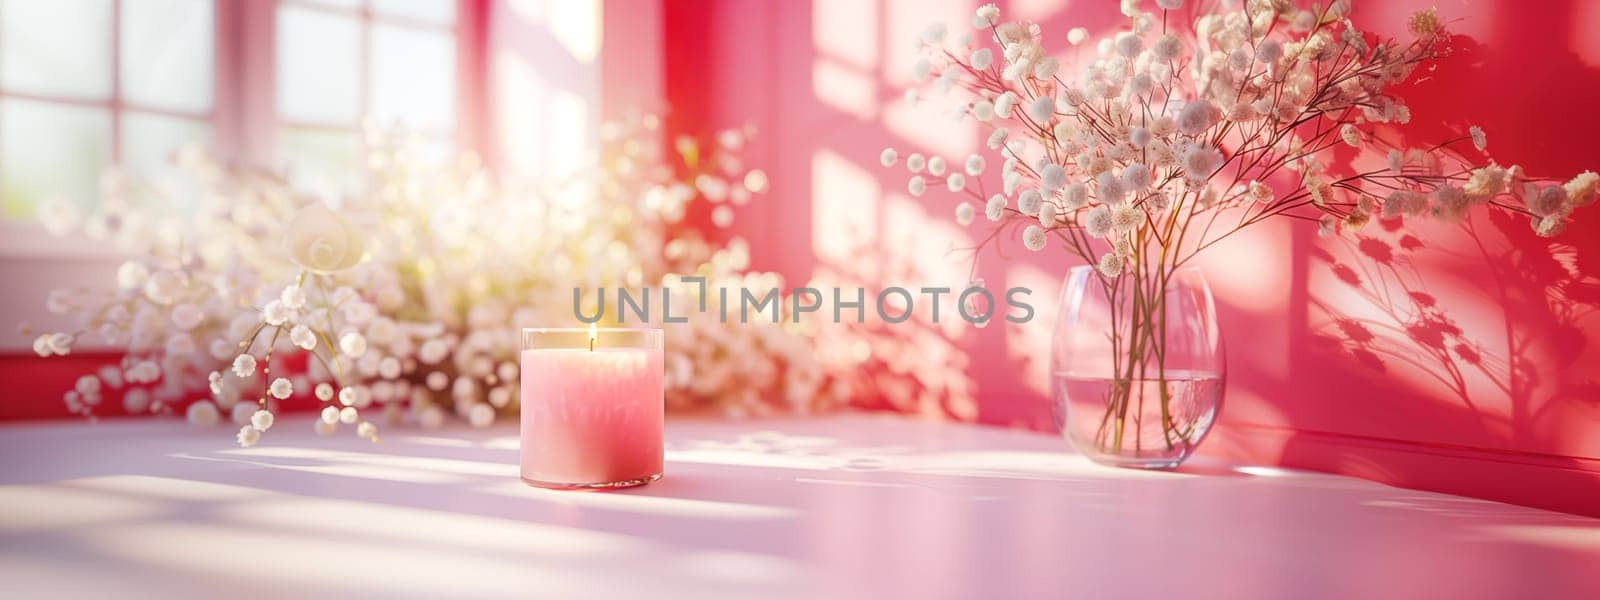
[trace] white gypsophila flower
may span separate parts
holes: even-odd
[[[279,300],[273,300],[264,307],[261,312],[262,321],[271,326],[282,326],[294,317],[293,311],[287,307]]]
[[[1003,193],[1008,196],[1015,194],[1022,181],[1021,173],[1013,171],[1007,171],[1002,175]]]
[[[1550,185],[1538,188],[1532,194],[1525,194],[1524,201],[1529,211],[1538,217],[1560,216],[1567,212],[1567,198],[1564,188],[1558,185]]]
[[[1181,8],[1184,0],[1156,0],[1156,5],[1163,10],[1177,10]]]
[[[1359,129],[1353,124],[1346,123],[1340,128],[1340,136],[1343,142],[1351,147],[1358,148],[1361,146],[1361,135]]]
[[[356,423],[359,419],[359,413],[356,408],[347,406],[338,411],[338,418],[340,423],[348,425]]]
[[[41,334],[35,338],[32,347],[36,355],[40,357],[49,357],[56,354],[50,346],[50,334]]]
[[[965,188],[965,176],[960,173],[951,173],[946,180],[947,189],[952,192],[958,192]]]
[[[1228,54],[1227,60],[1228,66],[1235,70],[1242,70],[1249,66],[1253,60],[1253,56],[1249,49],[1242,47],[1238,47]]]
[[[974,103],[972,107],[971,112],[976,120],[980,122],[988,122],[995,118],[994,106],[992,102],[984,100]]]
[[[1137,148],[1143,148],[1147,146],[1152,139],[1152,135],[1149,129],[1142,127],[1134,127],[1129,132],[1129,141]]]
[[[906,158],[906,168],[912,173],[919,173],[926,167],[926,159],[919,153],[913,153]]]
[[[1181,40],[1174,34],[1168,33],[1159,38],[1152,47],[1152,51],[1155,56],[1162,60],[1170,61],[1176,58],[1182,53],[1183,47]]]
[[[143,263],[136,261],[127,261],[120,265],[116,274],[117,287],[121,290],[137,290],[142,288],[150,275],[150,271]]]
[[[926,191],[926,180],[920,175],[914,175],[908,180],[907,191],[914,197],[919,197]]]
[[[921,57],[913,64],[912,71],[912,76],[913,80],[919,83],[926,81],[932,71],[932,62],[926,57]]]
[[[1532,217],[1532,225],[1535,233],[1541,237],[1552,237],[1562,232],[1566,226],[1566,218],[1560,215],[1553,215],[1544,217]]]
[[[1080,44],[1087,39],[1088,35],[1087,29],[1080,27],[1076,27],[1069,30],[1067,35],[1067,39],[1070,44],[1075,46]]]
[[[428,374],[425,379],[424,383],[428,389],[435,391],[442,391],[450,386],[450,380],[448,375],[441,371],[435,371]]]
[[[402,364],[398,358],[391,356],[386,356],[379,363],[378,372],[380,377],[384,379],[397,379],[402,373]]]
[[[986,164],[986,160],[981,155],[975,154],[971,154],[966,159],[964,165],[965,172],[969,175],[975,176],[979,175],[984,171]]]
[[[138,414],[147,411],[150,405],[150,394],[148,390],[144,388],[131,388],[123,395],[123,402],[124,410],[129,414]]]
[[[1260,62],[1269,64],[1281,59],[1284,53],[1283,45],[1278,41],[1274,39],[1266,39],[1259,43],[1256,48],[1256,60]]]
[[[252,415],[250,420],[252,427],[263,432],[269,430],[274,423],[275,419],[273,413],[264,409],[255,411]]]
[[[338,396],[339,402],[346,406],[351,406],[357,403],[359,395],[357,388],[353,386],[343,388],[339,391]]]
[[[357,432],[358,437],[376,442],[378,437],[376,425],[368,421],[362,421],[357,427]]]
[[[1124,168],[1121,177],[1123,185],[1130,190],[1142,191],[1152,183],[1152,175],[1150,169],[1145,165],[1141,163],[1133,163]]]
[[[981,70],[987,69],[992,65],[993,59],[992,51],[988,48],[979,48],[971,53],[969,60],[972,67]]]
[[[248,448],[254,446],[260,439],[261,432],[253,426],[245,425],[237,432],[236,439],[239,446],[243,448]]]
[[[1421,194],[1408,190],[1395,190],[1384,200],[1382,214],[1384,218],[1391,218],[1399,216],[1413,216],[1421,214],[1427,208],[1426,197]]]
[[[367,342],[364,336],[357,332],[346,332],[339,340],[339,347],[342,353],[352,358],[358,358],[367,352]]]
[[[291,328],[289,338],[291,343],[302,350],[311,351],[315,349],[317,341],[316,336],[310,328],[303,324],[298,324]]]
[[[220,413],[216,404],[209,401],[202,400],[191,403],[185,411],[186,420],[191,425],[205,427],[215,426],[220,420]]]
[[[1179,112],[1177,119],[1178,129],[1186,135],[1198,135],[1204,132],[1217,122],[1221,115],[1220,110],[1214,104],[1207,100],[1196,100],[1185,104]]]
[[[1116,208],[1112,210],[1112,225],[1113,229],[1119,232],[1129,232],[1136,228],[1145,221],[1145,214],[1140,208],[1130,205],[1124,205]]]
[[[1032,251],[1040,251],[1045,247],[1047,240],[1045,231],[1040,226],[1034,225],[1029,225],[1024,230],[1022,236],[1022,240],[1026,248]]]
[[[1475,149],[1481,152],[1485,151],[1487,142],[1486,135],[1484,131],[1478,126],[1474,125],[1469,128],[1469,134],[1473,145]]]
[[[975,210],[972,204],[967,202],[962,202],[957,205],[955,212],[955,216],[957,223],[963,226],[970,225],[973,221],[975,217]]]
[[[1585,171],[1575,176],[1564,185],[1570,204],[1574,207],[1583,207],[1593,202],[1597,195],[1597,190],[1600,190],[1600,176],[1591,171]]]
[[[183,276],[171,270],[161,270],[151,274],[145,281],[143,291],[146,298],[156,304],[165,306],[173,304],[185,285]]]
[[[187,331],[191,330],[198,326],[205,318],[205,312],[193,304],[183,303],[176,306],[172,309],[171,320],[180,330]]]
[[[996,129],[992,132],[987,140],[987,146],[991,149],[998,149],[1005,144],[1006,140],[1010,133],[1007,128],[1002,127]]]
[[[1041,194],[1038,190],[1032,189],[1028,189],[1018,196],[1018,210],[1025,214],[1035,214],[1043,199]]]
[[[280,302],[287,308],[291,310],[299,310],[305,306],[307,299],[306,294],[299,285],[291,284],[282,290],[279,297]]]
[[[1194,145],[1184,152],[1182,159],[1182,165],[1186,174],[1186,178],[1191,182],[1204,182],[1223,164],[1223,158],[1220,151],[1208,146]]]
[[[419,348],[417,352],[417,358],[424,364],[436,364],[448,358],[451,349],[449,344],[442,340],[432,339],[423,343]]]
[[[222,373],[215,371],[211,371],[208,376],[208,388],[213,395],[222,393],[224,385],[224,381]]]
[[[996,4],[992,3],[981,5],[975,12],[972,21],[973,29],[987,29],[997,25],[1000,12]]]
[[[277,377],[270,385],[268,390],[270,395],[279,399],[288,399],[293,393],[293,385],[287,378]]]
[[[334,396],[334,389],[332,385],[326,382],[321,382],[316,385],[314,389],[314,394],[317,399],[324,402],[332,400]]]
[[[920,40],[923,44],[931,46],[941,45],[948,34],[948,25],[942,22],[938,22],[930,25],[921,33]]]
[[[993,221],[998,221],[1003,218],[1005,209],[1007,205],[1007,201],[1006,197],[1000,194],[995,194],[988,199],[985,206],[985,215],[988,220]]]
[[[492,406],[486,403],[479,403],[475,404],[467,411],[469,424],[477,428],[487,428],[493,424],[496,416],[496,414]]]
[[[240,354],[233,359],[231,366],[231,370],[236,377],[243,378],[247,378],[253,376],[257,369],[257,362],[254,356],[249,354]]]
[[[1254,202],[1261,203],[1269,203],[1274,200],[1274,195],[1270,187],[1259,181],[1251,180],[1248,185],[1248,194]]]
[[[1055,204],[1050,202],[1045,202],[1040,205],[1038,212],[1038,216],[1041,226],[1048,228],[1054,227],[1056,223],[1057,210]]]
[[[1463,187],[1464,191],[1471,197],[1480,199],[1490,197],[1498,194],[1505,190],[1507,175],[1507,171],[1495,164],[1490,165],[1472,170],[1467,182]]]
[[[1041,96],[1030,103],[1027,110],[1028,116],[1036,122],[1041,124],[1045,123],[1053,116],[1055,109],[1055,101],[1053,97],[1049,96]]]
[[[330,424],[337,424],[340,419],[340,408],[333,406],[328,406],[323,408],[320,414],[320,421]]]
[[[1082,182],[1072,182],[1064,187],[1063,197],[1065,205],[1068,209],[1077,209],[1087,205],[1090,197],[1090,190],[1086,183]]]
[[[1108,277],[1114,277],[1118,275],[1122,272],[1124,264],[1124,258],[1120,255],[1116,253],[1107,253],[1101,256],[1096,266],[1098,271],[1102,274]]]
[[[993,103],[994,113],[997,117],[1004,119],[1010,118],[1019,98],[1014,92],[1007,91],[996,98]]]
[[[1113,231],[1113,219],[1111,207],[1102,204],[1090,209],[1085,217],[1084,226],[1085,232],[1092,237],[1099,238],[1105,238]]]
[[[1100,201],[1107,204],[1116,204],[1122,202],[1127,191],[1117,173],[1111,170],[1107,170],[1096,176],[1096,194]]]
[[[937,177],[942,177],[946,171],[946,162],[944,158],[939,156],[929,157],[927,164],[927,169],[930,174]]]
[[[900,154],[894,151],[894,148],[884,148],[882,153],[878,154],[878,162],[883,163],[883,166],[888,167],[894,166],[895,161],[900,160]]]
[[[443,411],[436,406],[428,405],[421,409],[417,414],[418,424],[424,429],[437,429],[443,425],[444,415]]]
[[[1116,36],[1114,42],[1114,46],[1117,53],[1124,58],[1131,59],[1137,57],[1143,48],[1143,43],[1139,36],[1132,32],[1124,32]]]
[[[337,432],[338,426],[337,421],[330,422],[322,419],[313,420],[313,428],[314,432],[321,436],[328,436]]]

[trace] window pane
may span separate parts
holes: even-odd
[[[279,8],[276,41],[277,106],[281,117],[294,121],[355,126],[361,111],[359,96],[360,72],[360,25],[357,18],[284,5]]]
[[[148,184],[158,193],[165,208],[176,213],[191,214],[199,205],[200,187],[192,176],[179,173],[172,158],[178,150],[191,143],[206,147],[211,145],[212,128],[207,121],[132,112],[126,112],[121,122],[122,161],[126,169],[141,181]]]
[[[353,132],[308,130],[297,128],[285,128],[281,135],[281,156],[286,157],[289,180],[296,188],[313,193],[336,193],[353,191],[364,169],[362,162],[363,148],[360,136]]]
[[[6,218],[30,218],[40,200],[56,197],[68,198],[87,208],[97,203],[100,174],[110,161],[111,121],[108,110],[4,98],[0,103],[0,191],[0,203]]]
[[[444,25],[453,25],[456,18],[456,0],[373,0],[372,9],[380,15],[394,16]]]
[[[124,0],[121,15],[121,45],[122,92],[126,101],[140,106],[196,113],[210,111],[213,94],[213,0]]]
[[[16,92],[93,99],[108,98],[111,90],[111,41],[112,0],[77,0],[69,2],[45,2],[26,0],[0,0],[0,86]]]
[[[455,40],[451,35],[392,26],[376,25],[372,33],[370,112],[381,124],[388,125],[397,122],[411,129],[435,132],[448,132],[453,130],[455,112]]]

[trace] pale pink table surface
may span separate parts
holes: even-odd
[[[305,419],[285,419],[254,449],[238,449],[228,429],[196,430],[174,420],[0,426],[0,586],[6,597],[664,597],[709,598],[1309,597],[1600,598],[1600,521],[1479,500],[1399,489],[1342,476],[1202,463],[1178,474],[1096,468],[1053,437],[977,426],[917,422],[889,416],[848,415],[807,420],[669,422],[666,479],[616,494],[529,489],[518,480],[515,427],[431,432],[390,427],[379,446],[346,435],[318,438]]]

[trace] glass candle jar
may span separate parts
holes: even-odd
[[[521,359],[521,477],[526,483],[540,487],[564,489],[609,488],[639,485],[659,479],[663,471],[663,333],[661,329],[523,329]]]

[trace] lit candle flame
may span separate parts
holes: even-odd
[[[593,352],[597,334],[597,328],[595,323],[591,323],[589,329],[589,350]]]

